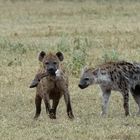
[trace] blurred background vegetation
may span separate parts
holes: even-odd
[[[136,140],[140,138],[139,128],[140,124],[139,118],[134,115],[136,111],[136,106],[130,96],[130,100],[132,117],[124,118],[121,95],[117,94],[112,94],[108,118],[99,118],[100,110],[99,90],[96,86],[88,88],[82,91],[77,87],[81,70],[86,65],[90,67],[109,61],[128,60],[126,61],[140,61],[140,0],[55,0],[0,0],[0,83],[0,136],[1,140],[17,140],[34,139],[39,140],[54,139],[69,140],[73,139],[104,140],[120,139],[131,140]],[[36,122],[32,120],[35,111],[34,108],[34,99],[35,91],[28,88],[31,81],[39,68],[38,55],[41,50],[48,52],[53,51],[51,52],[63,51],[65,59],[63,63],[69,76],[70,90],[75,117],[74,121],[70,121],[66,119],[65,106],[63,101],[61,101],[58,111],[58,118],[54,121],[49,120],[45,113],[45,108],[43,107],[40,119]]]

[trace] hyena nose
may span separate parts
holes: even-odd
[[[49,68],[48,71],[51,72],[55,70],[53,68]]]
[[[48,71],[49,74],[54,75],[55,75],[55,69],[53,68],[49,68]]]
[[[78,85],[80,89],[81,87],[82,89],[82,85],[81,84]]]
[[[87,85],[80,84],[78,85],[80,89],[83,89],[89,86]]]

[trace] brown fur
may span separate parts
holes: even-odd
[[[64,94],[64,98],[66,103],[67,109],[67,113],[69,118],[74,118],[72,111],[70,100],[69,92],[68,87],[68,78],[61,68],[61,72],[62,71],[60,76],[52,75],[47,72],[48,63],[53,62],[53,63],[49,66],[54,65],[54,61],[57,69],[60,69],[60,61],[62,61],[60,57],[62,56],[55,54],[51,53],[47,54],[44,53],[44,57],[42,54],[42,57],[40,52],[39,59],[41,61],[42,65],[38,72],[38,73],[36,76],[42,73],[47,73],[47,76],[41,79],[41,80],[37,86],[36,91],[35,103],[36,105],[36,113],[34,118],[38,118],[40,114],[41,110],[41,104],[42,98],[44,102],[46,107],[46,111],[49,113],[49,117],[52,119],[55,119],[56,117],[56,109],[60,99]],[[53,102],[51,108],[50,101],[51,99]]]

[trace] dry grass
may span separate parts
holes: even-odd
[[[132,61],[140,61],[139,51],[140,53],[140,13],[140,2],[136,1],[131,2],[126,0],[122,2],[118,0],[117,2],[100,0],[101,1],[88,1],[84,2],[76,1],[60,1],[54,0],[53,2],[45,0],[28,1],[23,1],[13,0],[13,2],[9,1],[0,0],[0,75],[0,140],[23,140],[27,139],[40,140],[53,140],[57,139],[64,140],[84,140],[134,140],[138,140],[140,136],[139,130],[140,126],[140,118],[135,116],[136,106],[131,96],[130,101],[132,116],[125,118],[122,103],[122,98],[120,94],[113,92],[110,102],[109,113],[108,117],[104,118],[100,117],[101,108],[100,107],[101,102],[100,97],[100,91],[98,87],[93,86],[81,91],[77,86],[79,74],[79,70],[84,63],[80,61],[84,56],[87,61],[86,64],[93,66],[107,60],[116,60],[120,59]],[[34,103],[35,89],[28,89],[29,85],[34,76],[39,65],[37,58],[37,54],[42,50],[49,51],[53,49],[55,51],[60,50],[64,52],[65,56],[65,64],[70,76],[70,89],[72,101],[72,104],[75,116],[75,121],[70,121],[67,117],[64,102],[62,99],[58,109],[56,120],[50,120],[45,112],[44,105],[39,120],[35,121],[33,119],[35,110]]]

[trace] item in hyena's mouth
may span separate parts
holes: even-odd
[[[46,77],[47,76],[49,75],[45,72],[44,73],[40,73],[36,74],[34,79],[31,84],[30,87],[31,88],[37,87],[37,86],[42,78]]]
[[[63,74],[62,70],[58,69],[57,70],[55,73],[57,77],[59,77]]]

